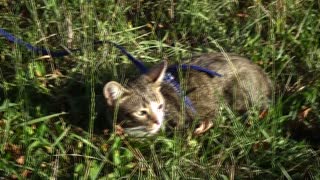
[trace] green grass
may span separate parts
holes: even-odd
[[[53,50],[67,48],[82,48],[83,51],[64,58],[41,57],[18,45],[9,43],[0,36],[0,176],[23,179],[34,178],[117,179],[121,178],[146,179],[320,179],[319,135],[320,103],[320,25],[319,2],[310,0],[235,1],[195,0],[170,1],[166,0],[156,3],[152,1],[69,1],[41,0],[18,1],[0,0],[0,27],[33,44]],[[108,44],[95,48],[93,42],[97,40],[111,40],[123,45],[136,57],[150,65],[167,57],[171,63],[177,62],[193,53],[223,50],[240,54],[248,57],[265,69],[274,82],[275,88],[272,107],[265,119],[260,120],[254,115],[250,116],[247,123],[226,110],[215,121],[215,126],[203,136],[193,137],[190,132],[177,132],[172,136],[164,133],[155,138],[145,139],[131,139],[119,137],[111,132],[103,134],[102,130],[109,124],[98,112],[103,109],[102,86],[109,80],[125,81],[137,73],[132,64],[116,49]]]

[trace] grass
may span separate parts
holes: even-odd
[[[142,179],[315,179],[320,179],[319,150],[319,124],[320,54],[319,43],[320,31],[319,2],[310,0],[230,1],[183,0],[177,2],[166,0],[159,3],[151,1],[67,1],[43,0],[15,1],[1,0],[0,5],[0,27],[37,46],[53,50],[68,48],[81,48],[82,52],[75,53],[67,57],[55,58],[37,55],[16,44],[8,43],[4,38],[0,37],[0,161],[0,176],[16,179],[34,178],[117,179],[123,178]],[[155,138],[145,139],[130,139],[117,136],[111,131],[102,133],[109,124],[101,115],[100,108],[103,112],[102,86],[109,80],[123,81],[137,73],[132,64],[115,48],[107,44],[95,48],[93,41],[98,40],[111,40],[123,45],[136,57],[148,64],[153,64],[167,57],[172,64],[191,54],[212,51],[224,51],[237,53],[248,57],[265,69],[274,82],[275,89],[272,107],[264,121],[253,115],[249,119],[250,124],[245,124],[241,119],[228,111],[223,112],[212,129],[201,137],[192,137],[189,132],[176,132],[173,136],[162,134]]]

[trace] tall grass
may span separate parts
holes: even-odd
[[[4,38],[0,37],[0,161],[0,176],[14,178],[49,178],[118,179],[123,178],[144,179],[320,179],[318,143],[320,139],[317,134],[319,126],[319,88],[320,29],[319,2],[310,0],[234,1],[183,0],[178,2],[166,0],[160,2],[148,1],[67,1],[44,0],[14,1],[2,0],[0,4],[0,27],[37,46],[51,50],[80,48],[83,50],[66,57],[56,58],[41,56],[27,50],[20,45],[8,43]],[[104,110],[101,89],[106,81],[113,80],[124,82],[138,72],[132,64],[115,48],[107,44],[98,47],[94,45],[94,40],[111,40],[123,45],[136,57],[148,64],[155,63],[166,57],[170,63],[178,62],[192,53],[198,53],[223,50],[240,54],[248,57],[264,68],[274,82],[275,89],[272,106],[267,116],[261,121],[256,115],[249,116],[247,122],[226,109],[215,121],[214,127],[203,136],[195,137],[191,135],[192,129],[187,132],[178,132],[173,136],[163,133],[156,137],[148,139],[124,138],[104,129],[111,123],[99,112]]]

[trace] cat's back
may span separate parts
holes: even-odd
[[[235,71],[241,71],[246,70],[253,71],[261,71],[261,68],[255,64],[250,60],[244,57],[240,56],[236,54],[228,53],[206,53],[208,54],[204,54],[196,56],[192,58],[188,62],[188,64],[195,65],[208,68],[209,69],[214,70],[218,70],[222,72],[227,74],[232,73],[230,70]],[[235,68],[237,69],[232,69]]]
[[[235,54],[212,53],[208,53],[193,58],[189,60],[188,64],[200,66],[214,71],[222,75],[221,77],[216,76],[212,77],[209,76],[205,73],[194,71],[190,71],[186,79],[188,95],[192,100],[197,108],[201,110],[204,114],[216,111],[221,103],[227,104],[237,111],[246,111],[251,106],[258,106],[264,109],[270,103],[271,91],[272,90],[271,81],[263,69],[248,59]]]

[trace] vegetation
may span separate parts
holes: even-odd
[[[16,179],[33,178],[53,178],[114,179],[125,178],[142,179],[320,179],[319,131],[320,117],[320,6],[319,1],[307,0],[274,0],[262,1],[256,0],[238,1],[198,0],[128,1],[119,0],[111,1],[82,1],[28,0],[22,1],[10,0],[0,0],[0,27],[34,45],[53,51],[57,50],[81,48],[81,51],[65,57],[53,57],[39,55],[18,44],[13,44],[0,36],[0,176]],[[110,40],[122,45],[131,53],[147,64],[151,64],[166,58],[172,63],[180,61],[182,57],[187,57],[194,53],[217,51],[233,52],[248,57],[263,67],[273,80],[275,88],[272,108],[263,120],[251,114],[246,121],[226,110],[216,121],[215,127],[202,136],[192,137],[192,128],[187,132],[176,131],[172,136],[164,133],[157,137],[146,139],[125,138],[106,130],[108,122],[100,117],[99,108],[103,109],[102,86],[111,79],[122,81],[137,74],[137,70],[119,50],[106,43],[99,46],[94,45],[95,40]]]

